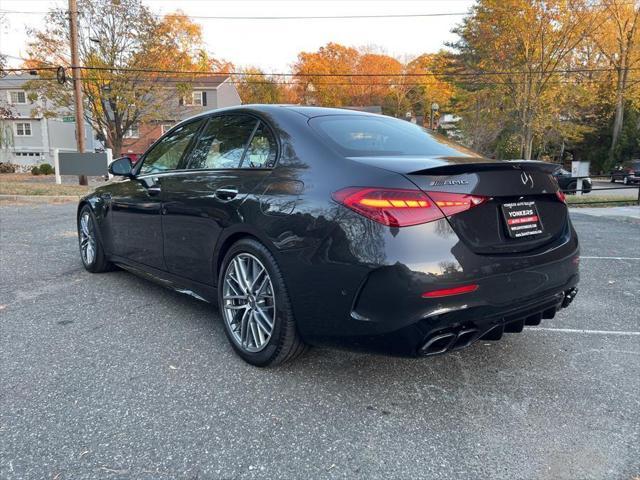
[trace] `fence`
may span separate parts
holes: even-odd
[[[632,201],[635,201],[637,205],[640,205],[640,183],[634,184],[630,183],[626,185],[608,187],[594,188],[593,180],[599,178],[608,181],[612,180],[610,176],[600,175],[602,176],[588,176],[572,177],[573,179],[580,180],[588,178],[592,180],[592,185],[590,189],[585,189],[581,182],[574,188],[561,189],[564,194],[570,194],[581,193],[583,196],[585,193],[604,192],[614,190],[634,190],[636,199],[632,200],[628,198],[614,199],[598,201],[578,202],[571,202],[570,205],[581,205],[604,204],[611,204],[628,203]],[[582,186],[582,189],[577,187]]]

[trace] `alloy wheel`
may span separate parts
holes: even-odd
[[[96,245],[94,228],[92,219],[89,212],[85,211],[81,216],[80,221],[80,248],[83,261],[87,265],[92,265],[96,257]]]
[[[225,320],[235,342],[239,347],[248,352],[254,353],[263,350],[269,342],[274,330],[276,310],[276,306],[273,285],[267,269],[256,257],[248,253],[238,253],[228,264],[224,275],[223,288],[223,309]]]

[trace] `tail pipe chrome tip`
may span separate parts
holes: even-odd
[[[569,290],[565,292],[565,294],[561,307],[564,308],[568,307],[572,302],[577,294],[578,290],[578,289],[574,287]]]

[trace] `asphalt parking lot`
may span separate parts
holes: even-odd
[[[251,367],[233,355],[214,307],[187,296],[174,293],[122,271],[96,275],[85,272],[78,258],[73,205],[0,206],[0,479],[57,479],[380,478],[637,479],[640,475],[640,224],[581,214],[572,215],[582,243],[582,288],[572,307],[535,329],[505,336],[501,342],[483,342],[458,353],[421,360],[393,358],[317,348],[295,363],[267,371]]]

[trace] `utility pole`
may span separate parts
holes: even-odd
[[[75,116],[77,148],[78,153],[84,153],[85,147],[84,115],[83,110],[83,101],[80,74],[80,70],[78,50],[78,13],[77,0],[68,0],[70,25],[71,59],[71,65],[74,90]],[[79,175],[79,185],[88,185],[88,179],[86,175]]]

